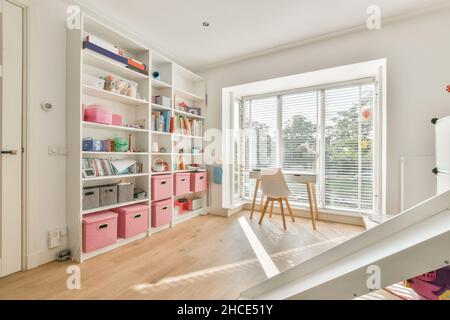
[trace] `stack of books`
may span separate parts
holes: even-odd
[[[195,136],[199,136],[199,137],[203,135],[203,125],[202,121],[193,119],[189,119],[189,118],[181,115],[177,115],[175,120],[177,131],[177,133],[186,135]]]
[[[110,176],[114,176],[115,172],[111,164],[111,161],[106,159],[97,159],[85,158],[87,159],[83,159],[83,169],[93,169],[95,172],[97,177]]]
[[[117,47],[93,35],[89,35],[84,38],[83,44],[83,49],[87,49],[120,63],[125,67],[140,73],[147,75],[149,74],[147,66],[143,63],[135,59],[124,57],[124,51]]]
[[[166,132],[167,133],[172,132],[171,127],[171,112],[169,111],[154,111],[156,112],[152,112],[152,117],[151,122],[152,126],[151,127],[152,131],[162,132]]]

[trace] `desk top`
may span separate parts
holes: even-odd
[[[299,172],[287,171],[283,171],[283,175],[284,175],[287,182],[305,183],[316,183],[317,181],[317,173],[313,172]],[[256,179],[260,180],[261,178],[261,171],[252,170],[251,172],[250,170],[250,179]]]

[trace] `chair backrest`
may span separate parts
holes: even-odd
[[[269,197],[276,198],[289,197],[291,194],[281,169],[265,169],[261,171],[261,179],[262,191],[264,196]]]

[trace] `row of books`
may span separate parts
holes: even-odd
[[[97,177],[108,176],[112,176],[116,175],[115,171],[112,165],[110,160],[104,159],[96,159],[87,158],[83,159],[83,170],[89,169],[93,169]]]
[[[170,133],[168,132],[173,132],[173,126],[171,126],[171,112],[169,111],[155,111],[153,112],[152,113],[151,124],[151,129],[152,131],[163,132]]]
[[[191,119],[182,115],[177,115],[175,119],[175,121],[176,129],[177,133],[182,134],[193,136],[202,136],[203,134],[203,123],[201,120]]]
[[[125,57],[123,50],[93,35],[89,35],[84,38],[83,44],[83,49],[87,49],[92,51],[96,53],[111,59],[124,65],[124,67],[128,68],[134,71],[147,75],[149,74],[147,65],[135,59]]]

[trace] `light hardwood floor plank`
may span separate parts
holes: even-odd
[[[264,280],[265,275],[255,256],[238,221],[241,216],[245,216],[252,229],[281,272],[309,259],[364,231],[362,227],[317,221],[317,231],[313,232],[310,220],[297,218],[295,223],[288,221],[288,231],[284,231],[281,219],[277,217],[265,219],[263,225],[259,227],[257,219],[249,220],[249,212],[244,212],[229,218],[209,216],[193,219],[176,227],[89,260],[81,265],[82,289],[71,291],[66,288],[66,269],[71,263],[51,263],[30,271],[19,273],[0,280],[0,299],[237,299],[242,291]]]

